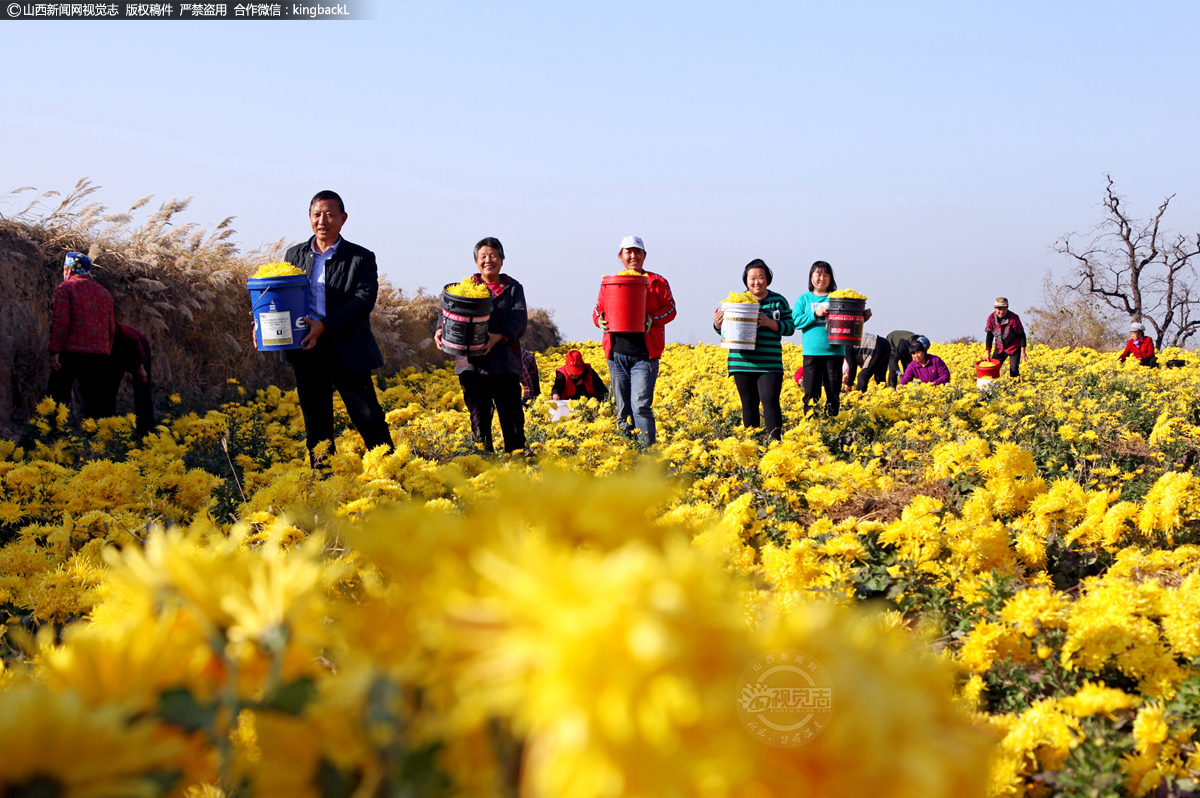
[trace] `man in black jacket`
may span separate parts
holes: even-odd
[[[894,330],[885,337],[891,348],[887,380],[888,387],[897,388],[898,377],[913,360],[911,343],[913,339],[920,336],[908,330]]]
[[[383,358],[370,327],[369,317],[379,292],[375,253],[341,238],[340,231],[348,217],[341,196],[329,190],[318,192],[310,202],[309,217],[314,235],[308,241],[288,249],[285,260],[304,270],[310,279],[309,314],[305,319],[310,330],[301,343],[303,349],[286,352],[295,374],[299,402],[304,419],[307,445],[311,453],[323,441],[329,440],[331,451],[334,437],[332,390],[337,389],[355,426],[369,450],[382,446],[392,447],[390,433],[371,378],[371,370],[383,366]]]

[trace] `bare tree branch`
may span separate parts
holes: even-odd
[[[1055,249],[1072,259],[1072,269],[1064,287],[1075,293],[1090,296],[1134,321],[1141,321],[1154,329],[1156,347],[1165,345],[1181,346],[1200,330],[1200,293],[1193,261],[1200,253],[1200,233],[1194,241],[1181,234],[1172,241],[1163,229],[1163,220],[1175,193],[1166,197],[1149,220],[1141,222],[1129,212],[1110,175],[1106,175],[1107,184],[1102,202],[1105,217],[1090,231],[1091,239],[1083,248],[1075,243],[1075,233],[1064,235]]]

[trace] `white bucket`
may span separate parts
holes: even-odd
[[[552,400],[554,406],[550,408],[550,421],[555,421],[564,420],[570,416],[571,412],[568,400]]]
[[[758,303],[744,303],[724,302],[720,305],[724,315],[721,330],[723,348],[737,350],[753,350],[755,346],[760,308]]]

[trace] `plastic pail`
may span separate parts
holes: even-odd
[[[565,419],[571,415],[570,404],[568,400],[553,400],[554,407],[551,408],[550,421],[557,421]]]
[[[308,327],[303,318],[308,315],[309,275],[293,275],[248,279],[247,286],[250,292],[253,316],[256,324],[255,340],[258,351],[275,351],[301,348],[301,340],[307,335]]]
[[[861,343],[863,328],[866,299],[834,298],[830,297],[828,301],[826,328],[828,336],[828,340],[831,345],[857,345]]]
[[[724,302],[720,305],[724,315],[721,327],[722,341],[722,348],[736,350],[753,350],[755,347],[760,307],[757,303],[744,303]]]
[[[987,378],[991,379],[998,378],[1000,373],[1001,362],[997,360],[992,359],[990,360],[980,360],[975,362],[978,378]]]
[[[486,348],[488,341],[488,325],[493,305],[493,299],[490,295],[485,298],[468,298],[455,295],[443,290],[441,296],[442,318],[442,348],[446,353],[457,356],[472,356],[480,353]]]
[[[610,275],[602,278],[601,295],[605,311],[605,317],[609,332],[624,333],[645,333],[646,306],[649,278],[636,275]]]

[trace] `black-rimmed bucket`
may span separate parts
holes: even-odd
[[[857,346],[861,344],[865,317],[866,299],[837,298],[829,297],[828,302],[828,310],[826,318],[826,327],[829,344]]]
[[[482,353],[488,343],[488,325],[493,305],[493,298],[489,296],[485,298],[471,298],[458,296],[443,290],[441,296],[442,318],[442,349],[448,354],[456,356],[472,356]]]

